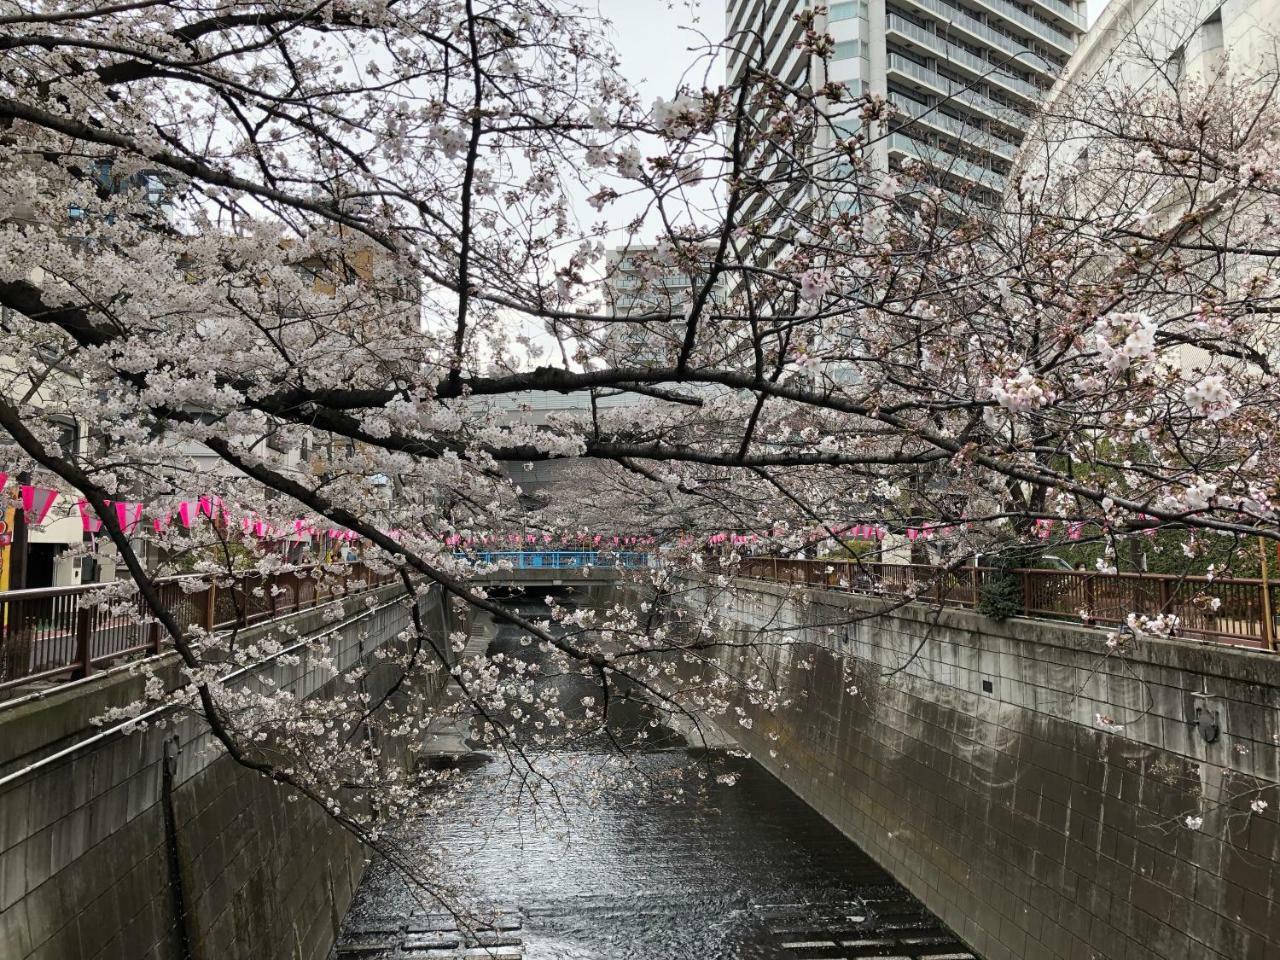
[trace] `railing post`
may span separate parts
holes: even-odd
[[[157,654],[161,653],[162,643],[162,634],[161,625],[158,619],[153,619],[150,623],[148,629],[148,643],[151,649],[152,653]]]
[[[210,582],[207,588],[204,599],[204,607],[202,613],[202,627],[207,631],[212,632],[215,623],[216,595],[216,587],[214,583]]]
[[[1276,641],[1269,583],[1265,579],[1261,585],[1262,594],[1263,638],[1266,649],[1274,652],[1276,648]]]
[[[81,679],[88,676],[92,671],[92,610],[87,607],[82,607],[77,611],[75,632],[76,642],[76,667],[72,674],[72,679]]]
[[[1023,614],[1029,616],[1032,609],[1032,594],[1031,571],[1028,569],[1023,569],[1020,573],[1023,584]]]
[[[1258,543],[1260,555],[1261,591],[1263,626],[1262,636],[1266,649],[1276,651],[1276,642],[1270,590],[1267,543],[1263,538],[1259,536]]]

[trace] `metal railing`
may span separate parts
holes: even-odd
[[[993,119],[1020,130],[1025,129],[1030,121],[1028,116],[1015,108],[1001,105],[977,92],[969,85],[956,82],[899,54],[890,52],[887,58],[887,68],[928,86],[944,95],[951,101],[981,112]]]
[[[889,101],[916,124],[925,125],[949,135],[966,146],[977,147],[1000,156],[1009,161],[1015,158],[1018,146],[982,132],[974,126],[952,118],[937,109],[891,91],[888,97]]]
[[[1033,17],[1006,0],[975,0],[976,4],[985,7],[999,16],[1018,24],[1032,36],[1045,42],[1051,43],[1067,54],[1073,53],[1076,48],[1077,42],[1072,36],[1044,20]]]
[[[889,135],[887,139],[888,150],[902,153],[922,161],[934,169],[973,181],[997,191],[1003,188],[1005,178],[997,171],[979,166],[956,155],[948,150],[921,142],[912,137],[895,132]]]
[[[942,58],[950,65],[962,67],[974,74],[978,79],[998,82],[1007,89],[1034,103],[1044,96],[1045,91],[982,57],[976,55],[962,46],[951,42],[943,36],[924,29],[890,12],[887,16],[887,27],[890,32],[896,32]]]
[[[1044,9],[1050,11],[1080,30],[1084,30],[1087,25],[1086,17],[1073,5],[1062,0],[1033,0]]]
[[[0,696],[10,688],[35,682],[77,679],[112,661],[159,653],[165,648],[165,632],[140,593],[135,590],[117,597],[119,583],[0,591]],[[360,564],[352,564],[335,573],[333,566],[302,567],[265,577],[255,574],[241,576],[229,587],[210,586],[205,578],[193,575],[164,578],[155,581],[161,603],[181,627],[220,630],[249,626],[389,582],[389,577],[379,576]]]
[[[1014,38],[993,29],[959,8],[941,0],[908,0],[917,6],[928,11],[947,25],[964,31],[973,37],[995,46],[1024,66],[1049,76],[1055,76],[1059,70],[1058,66]]]
[[[840,590],[876,596],[918,600],[974,609],[994,577],[1014,577],[1021,592],[1021,616],[1068,620],[1104,625],[1124,624],[1131,614],[1153,618],[1164,614],[1178,617],[1174,636],[1274,650],[1276,633],[1274,619],[1280,594],[1275,583],[1264,585],[1260,579],[1236,579],[1138,573],[1106,573],[1033,569],[1001,570],[989,567],[964,566],[953,570],[931,565],[868,563],[839,560],[801,560],[771,557],[744,558],[738,572],[740,576]]]
[[[471,556],[477,563],[496,564],[509,560],[513,569],[529,570],[548,569],[579,569],[587,567],[600,568],[641,569],[651,565],[650,554],[633,551],[612,552],[605,550],[532,550],[528,551],[482,551]]]

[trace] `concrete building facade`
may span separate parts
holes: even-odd
[[[1189,188],[1177,171],[1129,177],[1124,158],[1137,120],[1174,124],[1161,118],[1193,115],[1202,97],[1220,99],[1239,124],[1248,111],[1275,111],[1274,81],[1280,64],[1280,0],[1112,0],[1094,24],[1046,100],[1042,116],[1028,133],[1010,174],[1034,190],[1042,189],[1073,216],[1098,220],[1131,212],[1145,214],[1144,231],[1155,236],[1188,215]],[[1270,213],[1265,203],[1233,203],[1212,214],[1212,200],[1234,185],[1207,169],[1195,186],[1198,236],[1192,242],[1215,243],[1265,230]],[[1255,271],[1274,269],[1274,258],[1267,254],[1253,256],[1237,251],[1200,265],[1199,282],[1235,290]],[[1209,367],[1214,356],[1193,340],[1177,348],[1176,363],[1193,380]],[[1256,334],[1257,348],[1280,358],[1275,325]],[[1025,213],[1012,189],[1006,195],[1006,211],[1015,219]],[[1175,316],[1182,304],[1170,308]]]
[[[1204,79],[1216,74],[1229,54],[1234,70],[1274,69],[1277,59],[1277,38],[1280,27],[1280,2],[1269,0],[1112,0],[1085,36],[1050,98],[1050,103],[1072,87],[1088,80],[1100,80],[1140,87],[1162,76],[1178,80]]]
[[[1107,91],[1130,91],[1133,96],[1177,90],[1190,91],[1193,85],[1273,73],[1280,62],[1280,2],[1273,0],[1112,0],[1093,24],[1044,103],[1046,118],[1042,128],[1030,131],[1015,163],[1018,172],[1053,178],[1054,172],[1086,163],[1091,140],[1097,135],[1087,111],[1087,99],[1077,104],[1074,99]]]

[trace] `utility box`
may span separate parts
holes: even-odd
[[[64,553],[55,558],[53,562],[52,585],[56,587],[75,586],[80,585],[82,581],[82,565],[80,557]]]
[[[117,562],[114,556],[101,556],[98,562],[98,582],[107,583],[114,582],[117,577]]]

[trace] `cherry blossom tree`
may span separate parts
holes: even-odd
[[[687,83],[651,105],[641,103],[621,73],[602,24],[575,5],[549,0],[347,0],[316,5],[270,0],[217,8],[171,0],[93,6],[47,0],[0,4],[0,157],[5,465],[85,498],[185,662],[183,687],[152,693],[200,712],[236,759],[292,786],[376,845],[383,823],[455,788],[449,774],[392,772],[350,737],[370,725],[411,740],[444,717],[478,718],[484,740],[536,781],[533,747],[597,733],[613,701],[645,694],[675,709],[728,710],[729,693],[712,683],[683,690],[675,660],[711,658],[720,615],[683,606],[682,575],[707,576],[706,537],[736,530],[787,556],[825,538],[837,553],[849,524],[946,527],[944,566],[1082,531],[1110,568],[1126,540],[1153,526],[1178,533],[1189,564],[1221,541],[1278,540],[1275,345],[1278,219],[1275,78],[1238,72],[1139,90],[1084,84],[1053,100],[1001,199],[967,187],[953,172],[919,163],[889,170],[878,146],[900,122],[886,102],[807,75],[798,84],[770,73],[760,24],[691,52]],[[210,578],[281,568],[278,554],[249,537],[233,552],[218,524],[155,533],[160,560],[148,566],[106,507],[116,497],[168,507],[210,487],[238,512],[286,526],[296,518],[355,532],[367,563],[396,574],[406,598],[434,587],[481,615],[515,623],[550,659],[546,671],[578,674],[596,687],[570,710],[519,658],[463,654],[466,636],[438,637],[420,623],[390,660],[409,690],[449,671],[456,699],[432,711],[352,692],[304,714],[280,695],[224,684],[225,670],[253,656],[181,622],[159,600],[153,578],[178,569]],[[508,530],[569,539],[586,531],[651,535],[672,548],[640,584],[651,598],[624,609],[566,609],[533,621],[485,594],[481,537]],[[609,309],[607,248],[635,243],[656,251],[644,285],[683,276],[688,295],[640,314]],[[532,390],[575,396],[579,408],[536,424],[515,414]],[[565,468],[536,510],[518,492],[523,463]],[[46,413],[55,407],[87,425],[82,448],[63,451]],[[801,15],[801,43],[817,65],[833,50],[810,12]],[[715,573],[727,596],[742,552],[729,543]],[[731,84],[721,79],[728,49],[747,61]]]

